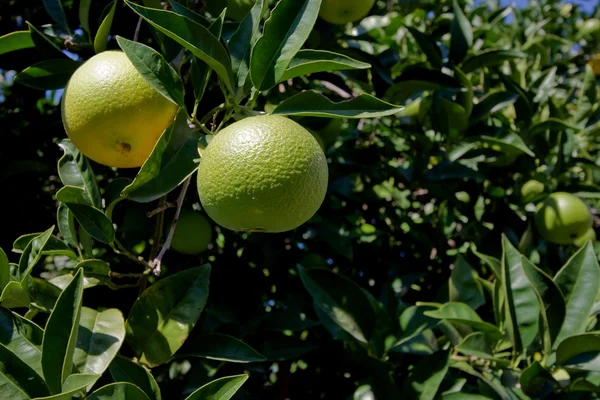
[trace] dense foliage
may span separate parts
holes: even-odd
[[[0,4],[0,129],[4,142],[0,154],[0,178],[8,196],[3,197],[0,266],[0,397],[5,398],[172,399],[463,399],[594,398],[600,390],[600,269],[597,262],[600,246],[593,240],[561,245],[543,240],[535,224],[536,206],[554,192],[571,192],[589,204],[598,228],[600,106],[594,54],[600,52],[600,5],[589,15],[578,6],[552,0],[531,1],[525,8],[503,7],[495,1],[377,1],[369,16],[355,23],[334,26],[317,17],[321,0],[260,0],[244,18],[224,12],[225,1],[98,1],[46,0],[39,2],[14,1]],[[326,200],[311,221],[286,234],[236,233],[213,224],[213,243],[200,256],[162,250],[180,206],[188,211],[201,206],[193,182],[202,151],[222,126],[261,112],[286,115],[314,131],[321,138],[329,161],[329,186]],[[66,138],[59,109],[62,91],[74,70],[93,55],[107,49],[122,49],[151,84],[182,109],[142,169],[112,169],[88,160]]]

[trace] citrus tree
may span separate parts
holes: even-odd
[[[525,7],[502,6],[495,1],[221,0],[66,1],[45,0],[39,4],[16,2],[1,7],[0,48],[0,121],[6,145],[0,151],[0,178],[11,193],[5,200],[0,263],[0,397],[19,399],[220,399],[464,399],[595,398],[600,390],[600,333],[597,316],[600,309],[600,245],[596,244],[598,179],[600,12],[553,0],[531,2]]]

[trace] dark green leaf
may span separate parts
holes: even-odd
[[[149,370],[138,364],[124,357],[117,355],[109,366],[110,373],[114,380],[118,382],[128,382],[133,384],[143,390],[150,400],[161,400],[161,395],[160,390],[156,381]]]
[[[579,128],[564,121],[554,118],[550,118],[547,120],[539,123],[535,125],[530,129],[529,134],[531,136],[546,132],[546,131],[559,132],[570,130],[579,131]]]
[[[161,280],[144,291],[133,306],[127,320],[126,330],[127,334],[127,341],[142,363],[152,367],[168,361],[182,345],[195,325],[206,303],[208,295],[208,287],[210,271],[210,265],[186,270],[170,276]]]
[[[76,274],[74,279],[65,289],[60,296],[47,322],[42,345],[42,357],[41,362],[45,380],[52,394],[60,393],[63,384],[72,371],[73,365],[73,355],[75,350],[79,328],[83,290],[83,271],[79,270]]]
[[[414,370],[405,383],[404,395],[411,399],[428,400],[433,400],[441,384],[444,377],[448,371],[450,358],[450,350],[444,350],[432,354],[424,358],[415,366]]]
[[[315,305],[323,311],[340,327],[361,342],[366,343],[371,339],[376,321],[375,312],[368,299],[357,284],[346,278],[325,269],[317,268],[306,269],[298,266],[300,276],[304,285],[315,301]]]
[[[438,70],[442,69],[443,63],[441,51],[439,47],[431,36],[425,34],[412,27],[406,27],[416,41],[420,48],[426,56],[428,61],[432,67]]]
[[[283,76],[280,78],[280,82],[297,77],[319,72],[329,72],[343,70],[368,69],[372,66],[370,64],[358,61],[342,54],[321,50],[300,50],[291,61]]]
[[[228,47],[231,54],[233,74],[234,74],[234,83],[239,87],[243,87],[246,82],[250,68],[250,63],[251,51],[258,38],[260,21],[263,14],[268,4],[267,0],[258,0],[247,15],[243,19],[231,38],[228,43]]]
[[[471,308],[476,309],[485,303],[485,299],[482,286],[476,279],[477,274],[461,254],[459,255],[454,265],[449,282],[449,299],[453,302],[461,302],[469,305]]]
[[[308,38],[316,21],[321,4],[321,0],[281,0],[271,12],[270,18],[266,21],[262,35],[257,41],[252,50],[250,68],[250,74],[254,87],[262,91],[270,89],[280,81],[292,60]]]
[[[105,51],[107,47],[108,38],[112,24],[115,13],[118,0],[113,0],[110,10],[102,22],[98,30],[94,39],[94,49],[96,53],[99,53]]]
[[[30,303],[30,298],[27,292],[19,282],[15,281],[10,281],[4,288],[0,297],[0,304],[2,307],[11,308],[28,307]]]
[[[61,203],[57,210],[57,222],[59,230],[61,235],[67,243],[73,247],[78,248],[78,243],[74,217],[72,213],[65,205]]]
[[[484,359],[491,359],[493,356],[493,348],[494,344],[492,340],[482,332],[473,332],[465,337],[460,343],[456,345],[455,349],[461,353],[466,355]]]
[[[591,114],[593,107],[597,100],[597,96],[596,92],[597,88],[596,77],[591,66],[586,64],[584,72],[583,80],[579,95],[579,99],[577,103],[576,113],[573,119],[576,122],[580,122]]]
[[[28,400],[32,398],[46,396],[50,394],[44,380],[37,374],[33,368],[28,365],[15,354],[2,344],[0,344],[0,358],[2,366],[0,370],[0,387],[3,398],[14,400]]]
[[[199,157],[197,146],[199,135],[190,128],[187,123],[187,113],[183,108],[178,115],[176,120],[162,135],[151,154],[142,167],[133,182],[123,190],[122,195],[137,202],[149,202],[159,198],[173,190],[189,177],[197,168],[198,164],[193,161]]]
[[[554,342],[554,349],[564,339],[573,335],[585,332],[589,315],[599,291],[600,285],[600,271],[592,244],[588,243],[574,254],[556,275],[554,281],[560,290],[564,298],[566,305],[566,311],[565,318],[558,336]]]
[[[55,256],[60,255],[67,256],[76,260],[77,257],[73,251],[62,241],[55,236],[51,235],[48,240],[41,254],[44,255],[51,255]],[[20,236],[14,242],[12,251],[16,253],[22,253],[33,239],[44,233],[33,233]],[[0,266],[0,273],[2,269]],[[0,259],[1,261],[1,254]]]
[[[510,132],[501,137],[493,137],[485,135],[480,136],[479,141],[483,143],[483,147],[502,152],[508,155],[521,154],[527,154],[528,156],[535,157],[535,153],[529,149],[521,137],[516,133]]]
[[[58,160],[58,172],[61,180],[64,185],[73,186],[82,188],[86,192],[90,199],[90,204],[99,209],[102,207],[102,203],[100,193],[96,181],[95,175],[88,161],[83,154],[80,153],[70,140],[64,139],[58,143],[65,154]]]
[[[81,0],[79,4],[79,18],[80,24],[84,31],[89,35],[91,35],[91,33],[89,25],[89,15],[91,3],[92,0]]]
[[[455,102],[444,98],[437,98],[434,100],[433,117],[434,123],[436,123],[441,133],[448,137],[455,139],[461,137],[467,128],[469,123],[469,119],[468,115],[463,107]]]
[[[30,274],[35,265],[37,264],[41,257],[42,253],[50,238],[54,229],[54,225],[46,231],[32,239],[25,248],[19,260],[18,275],[20,281],[24,282]]]
[[[209,20],[178,2],[176,0],[171,4],[174,12],[185,17],[208,29],[211,24]],[[150,7],[152,8],[160,8],[160,2],[158,2],[158,7]],[[151,6],[144,3],[147,8]]]
[[[518,99],[518,95],[507,92],[494,92],[484,97],[478,104],[474,106],[471,118],[471,123],[475,123],[487,118],[509,105],[514,103]]]
[[[81,226],[87,233],[100,242],[109,244],[113,242],[115,238],[115,232],[111,221],[103,212],[93,207],[87,205],[70,203],[72,204],[65,204],[73,214]]]
[[[248,378],[248,375],[243,374],[243,375],[230,376],[217,379],[201,387],[185,399],[187,400],[230,400]]]
[[[189,341],[178,351],[177,356],[186,357],[193,356],[231,362],[239,362],[243,363],[252,362],[261,362],[267,359],[244,342],[231,336],[216,333],[194,338],[195,339]]]
[[[27,281],[27,290],[32,302],[34,303],[39,307],[49,311],[53,309],[58,298],[60,296],[61,290],[52,283],[46,280],[34,277],[30,277]]]
[[[465,74],[472,72],[479,68],[499,65],[508,60],[519,58],[527,58],[527,54],[513,50],[489,50],[470,57],[463,62],[461,69]]]
[[[233,92],[232,84],[233,80],[231,68],[231,60],[227,51],[220,42],[208,29],[189,19],[172,12],[168,11],[153,9],[139,6],[127,0],[125,0],[125,3],[154,27],[189,50],[197,57],[201,59],[209,65],[217,74],[221,78],[228,89]]]
[[[458,93],[456,101],[463,107],[468,118],[470,118],[474,105],[473,101],[474,97],[474,90],[471,81],[465,74],[462,70],[457,67],[454,68],[455,76],[459,81],[465,90],[466,91]]]
[[[15,76],[15,81],[21,84],[35,89],[46,90],[54,90],[64,88],[71,76],[81,64],[78,62],[68,59],[53,59],[43,61],[27,68]]]
[[[0,294],[4,288],[8,283],[10,280],[10,266],[9,261],[4,251],[0,248]]]
[[[473,250],[473,253],[482,261],[491,268],[492,272],[493,272],[496,279],[502,281],[502,270],[501,261],[494,257],[483,254]]]
[[[462,10],[457,0],[453,0],[453,6],[454,18],[451,25],[451,40],[449,57],[452,62],[457,65],[462,61],[473,44],[473,37],[472,26]]]
[[[600,372],[600,335],[597,331],[566,337],[558,346],[556,354],[556,365],[573,370],[579,370]]]
[[[104,261],[96,259],[89,259],[81,262],[76,265],[75,269],[83,268],[84,272],[84,285],[86,288],[91,287],[98,285],[107,284],[110,280],[110,276],[111,270],[109,265]]]
[[[77,345],[74,352],[73,359],[74,364],[80,372],[91,374],[101,374],[107,369],[111,362],[118,352],[123,342],[125,335],[125,322],[122,313],[117,309],[107,309],[100,312],[86,307],[82,307],[78,333]]]
[[[366,93],[362,93],[358,96],[349,100],[336,103],[333,102],[321,94],[313,90],[308,90],[297,94],[285,100],[278,105],[272,113],[274,115],[307,116],[334,118],[372,118],[392,115],[401,111],[404,107],[392,105]]]
[[[137,70],[151,86],[169,100],[185,109],[184,92],[183,84],[178,74],[169,64],[162,55],[150,47],[140,43],[131,41],[117,35],[117,42]]]
[[[62,393],[51,396],[37,399],[35,400],[72,400],[76,395],[80,395],[85,392],[87,388],[91,388],[100,377],[100,375],[90,374],[71,374],[63,384]]]
[[[43,0],[44,6],[46,10],[53,20],[64,30],[68,32],[70,31],[66,17],[60,0]]]
[[[126,382],[115,383],[109,384],[100,388],[89,395],[85,400],[149,400],[148,396],[139,388],[133,384]]]
[[[451,323],[467,325],[490,336],[490,338],[497,340],[501,339],[503,335],[497,327],[489,323],[482,321],[478,314],[467,305],[462,303],[449,302],[442,305],[442,307],[437,310],[431,311],[425,311],[423,315],[433,318],[446,320]]]
[[[539,362],[536,361],[525,369],[521,375],[519,382],[524,393],[535,398],[544,398],[552,393],[556,387],[557,383],[550,372],[541,366]]]
[[[43,330],[34,323],[4,308],[0,308],[0,343],[13,353],[35,371],[38,376],[43,376],[41,365],[41,347],[43,335]]]
[[[29,31],[15,31],[2,36],[0,36],[0,55],[14,51],[30,48],[36,46],[32,40],[31,35]]]

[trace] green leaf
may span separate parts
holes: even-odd
[[[501,137],[493,137],[485,135],[481,135],[478,140],[482,143],[484,148],[488,148],[505,153],[506,155],[525,154],[532,157],[535,157],[535,153],[529,149],[521,137],[517,133],[509,132]]]
[[[2,36],[0,36],[0,55],[15,51],[34,47],[35,45],[32,39],[29,31],[15,31]]]
[[[108,38],[113,20],[115,13],[118,0],[113,0],[112,5],[109,12],[104,19],[101,24],[98,30],[94,39],[94,49],[96,53],[100,53],[106,50],[107,46]]]
[[[27,286],[27,290],[32,303],[35,303],[39,307],[47,310],[48,311],[52,310],[55,306],[57,300],[60,295],[61,291],[59,288],[49,281],[39,278],[31,277],[26,282]]]
[[[57,222],[60,233],[66,242],[73,247],[78,248],[78,243],[74,217],[71,211],[65,205],[61,203],[58,207],[57,212]]]
[[[81,373],[96,374],[101,374],[107,369],[111,362],[118,352],[124,340],[125,334],[125,322],[121,311],[113,308],[104,310],[100,312],[86,307],[82,307],[78,333],[77,344],[73,357],[73,363]]]
[[[4,398],[14,400],[28,400],[32,398],[46,396],[50,394],[44,380],[28,365],[15,354],[2,344],[0,344],[0,358],[2,366],[0,370],[0,389]]]
[[[34,43],[37,50],[48,57],[55,57],[59,54],[66,56],[62,51],[61,47],[57,45],[57,43],[28,21],[26,22],[29,28],[31,39]]]
[[[116,206],[122,201],[126,199],[126,198],[122,196],[122,192],[126,187],[132,183],[132,179],[122,177],[113,180],[107,185],[105,195],[105,200],[107,205],[105,213],[108,217],[108,218],[112,220],[112,214]]]
[[[473,254],[477,256],[480,260],[490,267],[496,279],[501,281],[503,278],[502,273],[502,269],[501,260],[498,259],[492,256],[486,255],[473,250]]]
[[[477,274],[461,254],[459,255],[452,270],[449,282],[449,299],[453,302],[461,302],[466,304],[475,309],[484,304],[485,304],[485,297],[480,283],[476,280]]]
[[[37,398],[34,400],[71,400],[76,397],[74,395],[80,394],[86,391],[86,387],[91,388],[95,383],[102,375],[88,374],[71,374],[66,380],[63,385],[62,392],[59,394],[41,398]]]
[[[521,256],[523,269],[538,298],[544,330],[542,337],[546,345],[545,350],[548,355],[552,348],[552,344],[556,341],[563,323],[565,317],[566,309],[565,301],[558,287],[550,277],[540,269],[529,261],[525,256]]]
[[[573,381],[569,387],[569,392],[591,392],[600,393],[600,387],[594,383],[589,381],[584,378],[578,378],[573,380]]]
[[[592,112],[593,106],[597,101],[597,96],[596,92],[597,88],[596,77],[590,65],[586,64],[585,67],[583,81],[579,94],[579,98],[577,104],[576,113],[573,119],[576,123],[580,122],[586,118]]]
[[[453,3],[453,8],[454,18],[451,25],[451,35],[450,52],[449,57],[452,62],[457,65],[462,61],[473,44],[473,36],[472,27],[469,21],[460,7],[458,1],[454,0]]]
[[[243,375],[230,376],[217,379],[201,387],[186,398],[186,400],[230,400],[248,378],[248,375],[243,374]]]
[[[272,113],[274,115],[309,116],[332,118],[372,118],[392,115],[402,111],[404,107],[391,104],[377,98],[366,93],[362,93],[358,96],[352,99],[336,103],[333,102],[321,94],[313,90],[308,90],[297,94],[285,100],[278,105]]]
[[[51,17],[61,28],[67,32],[71,32],[70,31],[67,20],[60,0],[43,0],[44,6],[46,10]]]
[[[10,266],[9,261],[4,251],[0,248],[0,293],[1,293],[5,286],[9,283],[10,279]]]
[[[83,290],[83,271],[79,270],[73,280],[65,289],[60,296],[47,322],[42,345],[42,357],[41,362],[45,380],[52,394],[60,393],[63,384],[72,371],[73,363],[73,357],[76,345],[80,319]]]
[[[376,321],[375,311],[371,305],[367,297],[357,284],[350,280],[326,269],[317,268],[305,269],[298,265],[299,275],[305,287],[313,298],[315,306],[325,313],[341,328],[360,342],[367,343],[373,335]]]
[[[341,70],[346,70],[367,69],[371,67],[370,64],[358,61],[342,54],[321,50],[300,50],[292,60],[284,74],[280,79],[279,82],[285,81],[296,77],[305,76],[312,73],[325,72],[329,72]]]
[[[492,340],[482,332],[473,332],[465,337],[460,343],[455,346],[456,350],[466,355],[484,359],[489,359],[493,358],[493,346],[494,344]]]
[[[83,188],[74,186],[69,186],[67,185],[60,189],[56,194],[56,199],[62,202],[62,203],[81,204],[92,206],[89,197]]]
[[[28,307],[30,304],[30,298],[27,292],[19,282],[15,281],[10,281],[4,288],[0,297],[0,305],[7,308],[11,308]]]
[[[576,126],[568,123],[568,122],[554,118],[548,118],[548,119],[533,126],[529,131],[529,135],[532,136],[549,131],[556,132],[560,132],[568,130],[572,130],[577,131],[581,130]]]
[[[25,86],[42,90],[54,90],[64,88],[67,84],[71,76],[81,64],[78,62],[68,59],[53,59],[51,60],[45,60],[35,64],[27,68],[15,76],[15,81]]]
[[[281,0],[271,12],[270,18],[266,21],[262,35],[257,41],[252,50],[250,68],[250,74],[254,87],[261,91],[267,90],[275,86],[284,75],[290,63],[308,38],[315,24],[321,4],[321,0]]]
[[[260,21],[268,4],[268,0],[258,0],[247,15],[244,17],[228,43],[228,47],[231,54],[232,66],[234,78],[234,83],[239,87],[243,87],[247,80],[250,68],[250,60],[252,48],[258,39]]]
[[[500,340],[503,336],[502,332],[495,326],[489,323],[482,321],[478,314],[466,304],[453,302],[449,302],[442,305],[442,307],[437,310],[431,311],[425,311],[423,315],[433,318],[445,320],[451,323],[467,325],[479,331],[486,333],[491,338],[495,340]]]
[[[462,71],[467,74],[481,68],[500,65],[505,61],[520,58],[528,58],[527,54],[514,50],[498,50],[492,49],[470,57],[463,62],[461,66]]]
[[[502,91],[491,93],[480,100],[480,102],[474,106],[471,117],[471,123],[473,124],[487,118],[511,104],[515,103],[518,98],[517,94]]]
[[[157,199],[168,193],[180,185],[197,169],[198,165],[193,160],[199,157],[197,146],[199,135],[190,128],[187,123],[187,114],[185,109],[181,109],[174,123],[166,129],[155,146],[151,154],[141,168],[133,182],[123,190],[122,196],[137,202],[149,202]]]
[[[41,346],[43,335],[43,331],[39,326],[15,313],[4,308],[0,308],[0,343],[31,368],[41,377],[43,375],[41,365]]]
[[[80,1],[79,12],[79,18],[80,24],[83,29],[87,34],[91,36],[91,33],[89,25],[89,15],[91,3],[92,0],[82,0]]]
[[[461,392],[455,392],[457,393],[452,393],[444,394],[441,398],[441,400],[492,400],[491,398],[484,396],[476,394],[463,393]]]
[[[115,231],[111,221],[103,212],[93,207],[87,205],[71,203],[67,203],[66,205],[84,230],[95,239],[103,243],[112,243],[115,238]]]
[[[138,364],[124,357],[117,355],[109,366],[110,373],[114,380],[118,382],[128,382],[133,384],[143,390],[150,400],[161,400],[161,395],[159,387],[156,381],[149,370]]]
[[[231,60],[227,51],[220,41],[205,27],[187,18],[172,12],[168,11],[153,9],[139,6],[127,0],[124,2],[135,12],[157,29],[180,44],[206,63],[218,74],[232,94],[233,90],[232,84],[233,80],[231,68]]]
[[[128,382],[120,382],[116,383],[112,383],[102,387],[95,391],[86,398],[86,400],[149,400],[148,396],[138,387]]]
[[[389,87],[386,93],[385,98],[391,101],[402,102],[414,94],[424,91],[434,91],[439,90],[447,92],[459,92],[463,90],[460,82],[456,79],[439,71],[425,68],[416,67],[408,70],[401,75],[398,81]]]
[[[407,28],[417,43],[420,48],[426,56],[428,61],[432,67],[438,70],[441,70],[443,66],[443,63],[441,51],[439,47],[431,36],[427,35],[412,27],[407,27]]]
[[[600,372],[600,333],[596,332],[589,332],[565,338],[559,345],[556,354],[556,365],[572,370],[576,370]]]
[[[560,290],[564,298],[566,305],[566,311],[565,318],[557,338],[554,342],[554,349],[564,339],[570,336],[585,332],[589,317],[593,306],[598,295],[600,283],[600,271],[592,244],[588,242],[587,244],[576,252],[559,271],[554,277],[554,281]]]
[[[19,260],[18,275],[20,281],[24,282],[30,274],[35,265],[37,264],[41,257],[42,253],[50,238],[54,229],[54,225],[46,231],[32,239],[25,248]]]
[[[458,93],[456,101],[463,107],[468,118],[470,118],[474,105],[473,101],[474,97],[474,90],[471,81],[462,70],[457,67],[454,68],[455,76],[459,81],[465,90],[466,91]]]
[[[171,4],[174,12],[187,18],[206,28],[210,27],[211,23],[208,19],[188,8],[178,2],[175,1]],[[145,7],[156,8],[160,8],[160,1],[157,3],[158,7],[152,7],[144,2]]]
[[[142,363],[152,367],[167,362],[182,345],[195,325],[206,303],[208,295],[208,287],[210,271],[210,264],[200,267],[182,271],[161,280],[144,291],[133,306],[128,317],[126,327],[126,340]]]
[[[82,153],[74,146],[70,140],[65,139],[59,142],[59,146],[63,150],[64,154],[58,161],[58,171],[60,179],[64,185],[79,187],[85,190],[90,199],[90,204],[99,209],[102,207],[102,203],[100,193],[96,181],[95,175],[88,161]]]
[[[140,43],[131,41],[119,36],[115,37],[119,45],[125,53],[136,69],[149,84],[165,97],[180,107],[185,108],[184,93],[183,84],[178,74],[169,64],[162,55],[150,47]]]
[[[192,356],[197,357],[201,357],[223,361],[244,363],[253,362],[261,362],[267,359],[247,344],[240,340],[230,336],[216,333],[195,338],[189,341],[178,351],[177,356],[186,357]]]
[[[541,366],[539,362],[536,361],[525,369],[520,376],[519,381],[522,389],[525,394],[534,398],[545,398],[553,393],[558,386],[558,384],[555,380],[550,372]]]
[[[87,288],[99,285],[107,284],[110,280],[110,276],[111,270],[109,265],[105,261],[96,259],[89,259],[82,261],[75,266],[76,270],[80,268],[84,270],[84,286]]]
[[[422,359],[415,367],[412,373],[408,378],[405,384],[404,392],[405,398],[424,400],[433,400],[449,368],[450,354],[450,349],[434,353]]]
[[[502,240],[503,254],[502,261],[503,283],[503,290],[505,298],[505,304],[507,316],[511,322],[509,329],[509,333],[514,343],[514,351],[518,354],[525,350],[535,339],[538,333],[540,311],[540,307],[536,293],[530,283],[524,269],[521,255],[510,242],[507,237],[503,235]]]
[[[468,127],[469,121],[468,115],[463,107],[455,102],[444,98],[434,98],[433,119],[437,124],[440,132],[446,136],[452,138],[457,138],[463,135]]]
[[[77,257],[73,251],[62,241],[55,236],[51,235],[48,240],[41,254],[46,255],[60,256],[61,255],[76,259]],[[14,241],[12,251],[16,253],[23,253],[29,243],[36,237],[44,233],[41,232],[37,233],[27,234],[21,236]],[[1,266],[1,254],[0,256],[0,264]],[[0,266],[0,273],[2,269]]]

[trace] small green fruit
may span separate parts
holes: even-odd
[[[191,255],[196,255],[201,253],[206,250],[208,246],[212,241],[212,228],[207,218],[203,216],[200,212],[185,210],[181,210],[180,214],[171,243],[171,248],[179,253]]]
[[[534,199],[545,191],[545,187],[543,183],[539,181],[535,180],[528,180],[521,188],[521,197],[523,202],[526,203],[532,202]]]
[[[593,226],[592,215],[588,206],[579,198],[569,193],[561,192],[556,192],[547,197],[543,202],[538,205],[535,217],[535,225],[540,235],[543,239],[553,243],[566,245],[571,244],[587,232]]]

